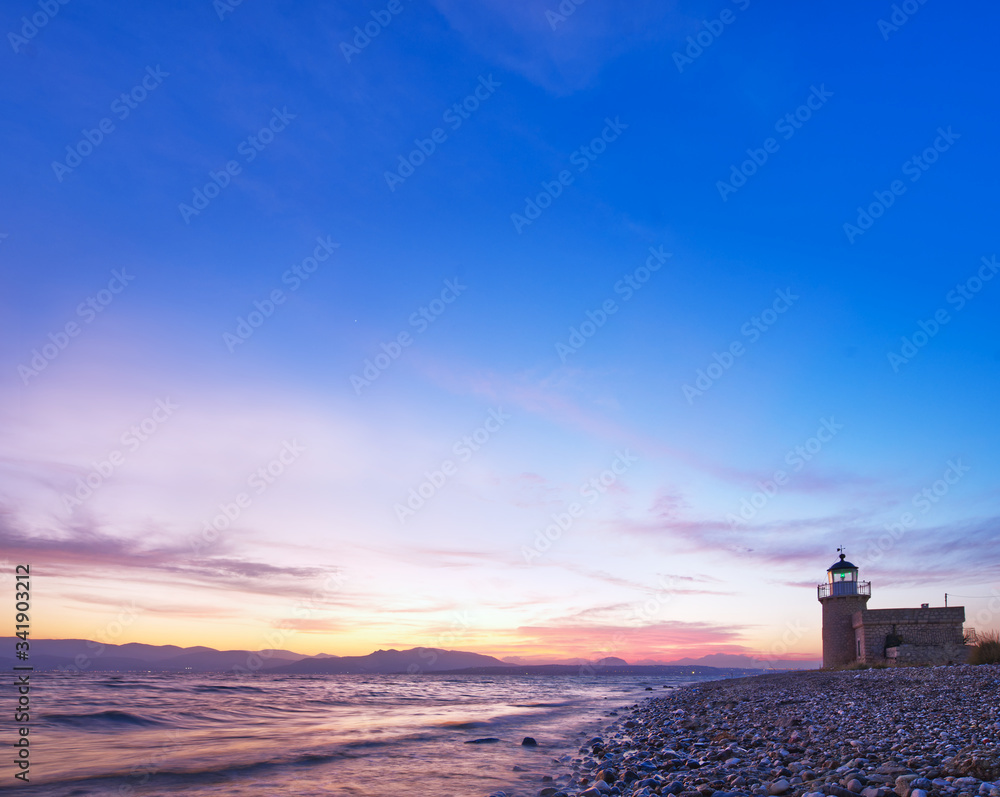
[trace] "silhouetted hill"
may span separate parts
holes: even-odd
[[[479,666],[445,671],[441,674],[458,675],[592,675],[599,676],[603,675],[662,676],[705,675],[717,677],[760,673],[760,669],[728,668],[718,668],[694,665],[683,666],[661,665],[603,665],[596,662],[579,665],[556,664],[542,665],[521,665]]]
[[[29,663],[37,670],[108,671],[114,672],[133,671],[224,671],[239,667],[254,669],[248,663],[252,657],[262,653],[245,650],[221,651],[201,646],[185,648],[171,645],[162,646],[133,643],[119,645],[79,639],[58,640],[30,639]],[[290,651],[274,650],[265,652],[262,657],[264,669],[289,663],[307,657]],[[14,653],[16,638],[0,638],[0,653]],[[15,661],[12,655],[0,658],[0,666],[10,667]]]
[[[785,670],[802,669],[818,669],[823,665],[820,660],[813,661],[763,660],[744,655],[724,654],[711,654],[696,658],[685,658],[666,663],[671,665],[690,666],[709,666],[726,668],[775,669]]]
[[[228,650],[221,651],[201,646],[185,648],[171,645],[162,646],[133,643],[117,645],[79,639],[61,640],[30,640],[30,663],[36,671],[57,670],[92,672],[196,672],[257,671],[269,673],[310,674],[419,673],[479,666],[501,665],[495,657],[474,653],[427,648],[416,648],[409,650],[380,650],[364,656],[340,657],[322,653],[311,657],[285,650],[265,651]],[[18,662],[13,657],[15,638],[0,638],[0,654],[11,653],[7,656],[0,655],[0,666],[8,669]]]
[[[502,666],[502,662],[494,657],[475,653],[428,648],[416,648],[408,650],[380,650],[365,656],[347,656],[334,659],[312,657],[269,669],[273,673],[302,674],[418,673],[497,665]]]
[[[504,674],[531,673],[556,675],[588,673],[614,675],[650,675],[719,674],[723,671],[758,672],[764,669],[811,669],[820,667],[819,661],[761,661],[743,655],[716,654],[664,663],[629,664],[621,658],[609,657],[591,662],[580,659],[567,659],[555,664],[531,665],[506,662],[491,656],[468,652],[426,648],[380,650],[364,656],[305,655],[286,650],[249,651],[245,650],[219,650],[202,646],[151,645],[139,643],[107,644],[81,639],[46,640],[30,639],[30,664],[38,671],[64,669],[101,672],[153,671],[162,672],[235,672],[257,671],[270,673],[303,674],[427,673]],[[4,637],[0,639],[0,667],[8,669],[19,662],[13,657],[17,638]]]

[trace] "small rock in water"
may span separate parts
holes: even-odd
[[[522,746],[537,746],[537,742],[534,738],[530,737],[524,737],[521,743]]]
[[[476,744],[495,743],[500,741],[500,739],[496,737],[485,737],[480,739],[469,740],[464,743],[469,744]]]

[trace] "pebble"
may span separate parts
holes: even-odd
[[[816,671],[773,674],[690,684],[620,711],[601,736],[592,737],[566,765],[571,770],[557,779],[561,789],[541,797],[768,797],[1000,797],[1000,665],[917,667],[834,672]]]

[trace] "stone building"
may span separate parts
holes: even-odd
[[[844,553],[828,570],[827,583],[818,585],[817,596],[823,608],[823,668],[841,667],[856,663],[902,665],[931,665],[964,662],[967,655],[963,627],[965,616],[964,607],[943,607],[931,608],[925,603],[921,608],[901,609],[868,609],[867,604],[871,596],[871,584],[858,580],[858,568],[847,560]]]

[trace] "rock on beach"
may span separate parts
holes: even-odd
[[[591,738],[571,762],[572,778],[550,797],[648,797],[667,795],[690,797],[1000,797],[1000,665],[985,665],[830,672],[793,672],[694,684],[648,700],[624,713],[599,737]]]

